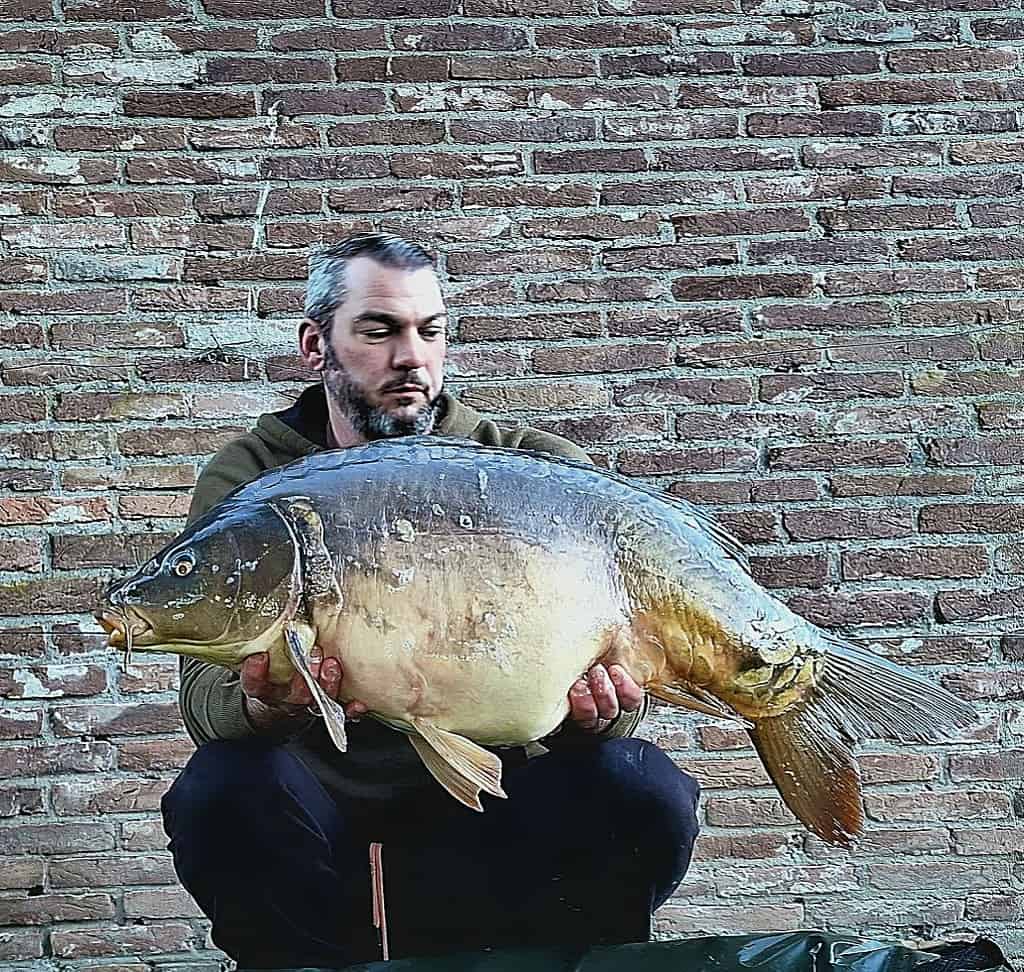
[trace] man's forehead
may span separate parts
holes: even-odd
[[[346,268],[346,281],[347,300],[362,302],[379,299],[424,301],[429,300],[436,305],[441,303],[440,287],[432,267],[422,267],[414,269],[399,268],[381,264],[369,258],[360,257],[351,261]]]

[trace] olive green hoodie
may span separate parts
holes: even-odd
[[[430,779],[404,735],[367,718],[350,727],[350,751],[343,754],[334,749],[319,719],[285,721],[290,734],[282,740],[315,771],[329,792],[370,800],[387,799],[396,792],[431,783]],[[189,516],[190,522],[205,514],[231,491],[266,471],[327,448],[327,408],[322,384],[308,388],[289,409],[262,415],[252,431],[229,442],[207,465],[195,486]],[[246,717],[238,675],[220,666],[183,657],[180,702],[186,729],[197,745],[216,739],[241,739],[267,734],[256,729]],[[496,424],[446,394],[442,394],[443,414],[435,429],[437,434],[465,438],[487,445],[534,450],[581,461],[591,461],[579,447],[561,437],[528,427]],[[622,716],[600,735],[605,737],[630,735],[642,719],[646,706],[634,713]],[[593,738],[566,724],[552,743]]]

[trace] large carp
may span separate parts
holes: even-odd
[[[804,825],[828,842],[845,843],[863,828],[858,766],[848,744],[866,736],[929,741],[953,735],[976,720],[969,706],[915,674],[837,639],[792,612],[751,580],[736,542],[692,505],[599,468],[548,456],[429,436],[404,438],[317,454],[272,471],[233,492],[132,576],[111,586],[97,615],[116,647],[180,653],[237,669],[250,654],[269,651],[271,680],[285,684],[297,669],[307,681],[337,748],[345,750],[344,709],[321,691],[306,661],[313,644],[343,664],[342,702],[359,698],[376,718],[406,733],[431,773],[459,801],[480,810],[480,791],[503,797],[500,760],[485,746],[523,745],[545,738],[568,716],[567,694],[575,679],[597,662],[622,664],[653,697],[744,724],[782,798]]]

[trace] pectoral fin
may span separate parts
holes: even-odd
[[[345,710],[338,702],[327,695],[311,672],[308,661],[308,649],[312,647],[314,635],[311,629],[304,629],[309,632],[305,639],[300,635],[298,626],[290,622],[284,625],[284,634],[289,656],[295,669],[302,677],[323,717],[329,736],[340,752],[347,751],[347,740],[345,728]]]
[[[482,812],[483,808],[479,798],[481,789],[459,773],[442,757],[433,748],[423,737],[411,733],[408,738],[429,772],[456,800],[471,809]]]
[[[648,685],[647,692],[652,696],[662,701],[698,712],[734,722],[749,730],[753,724],[713,696],[694,687],[677,685],[671,688],[664,685]]]
[[[424,758],[424,762],[430,772],[457,799],[476,809],[481,809],[477,795],[481,790],[505,799],[506,795],[501,786],[502,764],[497,756],[463,736],[441,729],[428,720],[413,718],[412,723],[417,733],[439,759],[435,761]],[[475,790],[471,802],[462,799],[459,794],[465,792],[465,783]],[[417,751],[423,758],[423,750],[413,736]],[[458,777],[460,781],[453,784],[452,777]],[[438,761],[444,769],[439,772]]]

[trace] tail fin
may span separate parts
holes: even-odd
[[[829,843],[847,844],[862,831],[863,821],[859,771],[849,744],[868,737],[925,742],[954,738],[979,720],[972,708],[939,686],[874,654],[830,637],[822,679],[805,701],[779,716],[758,720],[749,732],[756,749],[788,807],[810,830]]]
[[[942,688],[919,675],[870,652],[830,637],[823,675],[807,705],[851,742],[865,738],[884,738],[902,741],[932,742],[955,738],[979,721],[973,708]]]
[[[864,822],[858,765],[849,748],[829,727],[823,726],[807,708],[800,706],[778,716],[759,720],[749,732],[759,756],[787,806],[807,828],[828,843],[848,845],[851,839],[862,832]]]

